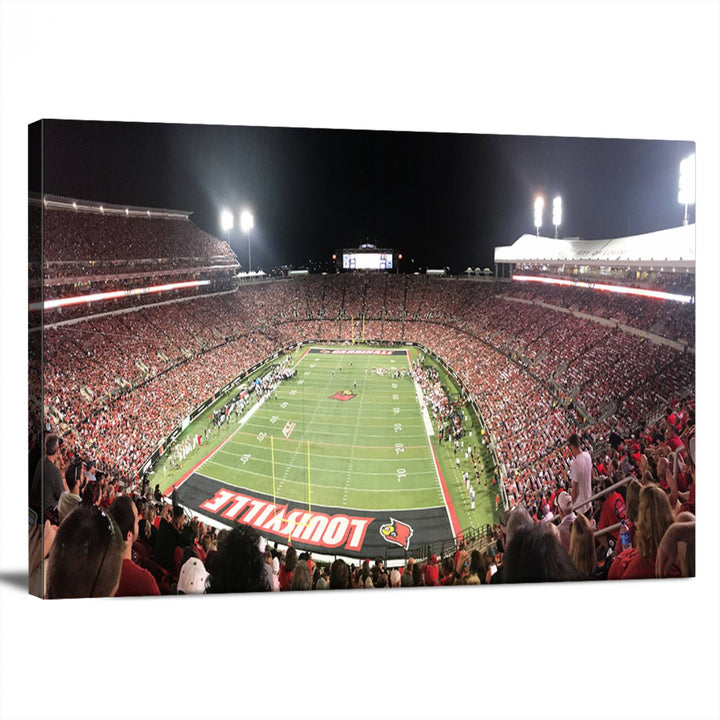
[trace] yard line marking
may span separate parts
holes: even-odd
[[[453,504],[443,476],[429,436],[426,439],[431,452],[445,505],[452,530],[455,538],[461,531],[460,524]],[[412,364],[409,349],[406,356],[412,372]]]
[[[240,420],[237,428],[226,438],[201,460],[197,463],[178,480],[164,491],[165,496],[170,495],[174,489],[178,488],[198,469],[203,465],[230,440],[234,435],[240,431],[243,426],[252,416],[265,400],[267,396],[263,396]]]

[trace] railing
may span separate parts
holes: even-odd
[[[579,501],[572,505],[570,511],[573,512],[579,507],[593,501],[605,496],[616,489],[636,479],[634,476],[630,475],[604,489],[593,495],[588,499]],[[559,514],[555,514],[548,522],[553,522],[560,518]],[[598,532],[601,534],[605,534],[611,530],[608,528]],[[614,525],[612,529],[616,529]]]

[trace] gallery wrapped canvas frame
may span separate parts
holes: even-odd
[[[30,591],[40,598],[444,586],[694,575],[694,143],[279,128],[228,127],[44,120],[29,127],[29,468]],[[651,181],[661,186],[658,203],[649,209],[631,198]],[[667,185],[667,167],[682,167],[680,187]]]

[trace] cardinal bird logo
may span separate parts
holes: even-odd
[[[398,545],[406,550],[409,549],[409,542],[414,532],[412,527],[391,517],[391,523],[383,524],[380,528],[380,534],[389,543]]]
[[[330,397],[330,399],[333,399],[341,401],[346,401],[350,400],[356,396],[352,391],[347,389],[340,391]]]

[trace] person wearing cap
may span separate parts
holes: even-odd
[[[115,596],[159,596],[160,592],[157,582],[151,573],[133,561],[132,556],[132,548],[139,535],[138,514],[135,502],[128,496],[119,496],[113,502],[109,509],[110,514],[116,522],[125,543],[120,580]]]
[[[66,488],[63,479],[63,475],[57,464],[60,457],[60,441],[57,435],[51,434],[46,437],[45,446],[45,457],[38,461],[35,471],[30,496],[31,503],[44,511],[51,510],[56,507],[61,495]]]
[[[190,557],[183,565],[180,572],[177,587],[177,594],[204,594],[207,586],[208,573],[201,560],[195,557]]]
[[[562,491],[556,498],[557,507],[562,521],[558,524],[558,530],[560,537],[560,541],[564,548],[569,552],[572,525],[576,517],[575,513],[572,509],[573,502],[571,497],[566,491]]]

